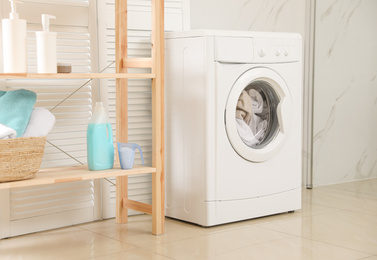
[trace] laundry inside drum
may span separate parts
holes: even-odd
[[[277,109],[280,99],[272,86],[268,82],[259,80],[250,83],[240,94],[237,104],[235,116],[238,134],[244,143],[248,146],[255,149],[262,149],[274,139],[279,130],[279,124],[277,114]]]

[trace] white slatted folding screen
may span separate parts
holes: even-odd
[[[151,81],[147,79],[133,79],[128,81],[128,92],[129,97],[128,102],[129,117],[128,120],[128,141],[134,143],[138,143],[142,149],[145,164],[150,166],[152,162],[152,133],[151,92]],[[128,57],[151,57],[150,41],[151,15],[151,0],[128,0]],[[115,20],[114,11],[115,9],[114,0],[106,0],[102,4],[98,3],[99,31],[100,67],[104,67],[108,64],[115,60]],[[184,0],[165,0],[165,30],[170,31],[174,31],[183,30],[183,26],[184,22],[183,18]],[[151,175],[145,175],[143,176],[135,176],[129,177],[129,198],[146,203],[151,203]],[[115,133],[115,80],[103,80],[101,83],[101,97],[108,105],[110,117]],[[115,187],[107,182],[103,182],[103,218],[115,217]],[[150,72],[150,69],[129,69],[129,72]],[[141,165],[141,160],[137,150],[134,163]],[[112,66],[107,72],[114,72],[116,67]],[[140,214],[130,210],[129,214]],[[115,183],[115,178],[110,181]]]
[[[0,237],[12,236],[95,220],[100,214],[100,195],[99,184],[92,181],[43,186],[31,188],[14,189],[0,192],[0,200],[10,200],[4,206],[0,205],[0,229],[1,227]],[[56,108],[54,107],[84,84],[87,80],[13,80],[3,80],[2,85],[6,90],[13,90],[23,88],[31,90],[37,93],[37,101],[36,105],[50,109],[56,118],[56,125],[48,136],[42,167],[56,167],[86,163],[86,127],[92,111],[92,83],[87,84]],[[57,61],[72,63],[72,72],[93,72],[93,45],[96,41],[90,33],[90,9],[88,0],[72,0],[68,1],[54,0],[30,0],[25,2],[18,8],[21,18],[27,19],[28,23],[27,47],[28,51],[28,72],[36,72],[36,46],[35,31],[41,31],[41,13],[53,14],[57,17],[56,21],[52,20],[50,30],[57,32]],[[7,18],[9,10],[9,4],[7,0],[2,0],[2,16]],[[91,17],[94,21],[96,17]]]

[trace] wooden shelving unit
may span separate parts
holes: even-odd
[[[130,170],[123,170],[116,167],[110,170],[100,171],[89,171],[87,166],[83,166],[41,169],[34,179],[12,182],[0,183],[0,189],[5,189],[65,182],[69,182],[112,177],[116,177],[116,223],[126,223],[128,219],[128,209],[139,211],[152,215],[152,234],[159,235],[164,233],[164,196],[165,192],[164,173],[164,0],[151,0],[152,23],[151,38],[152,58],[127,58],[127,0],[115,0],[116,22],[116,73],[44,74],[31,73],[17,74],[0,74],[0,78],[47,79],[68,79],[91,78],[116,78],[116,136],[118,142],[128,142],[128,95],[128,87],[127,80],[131,78],[150,78],[152,82],[152,167],[136,167]],[[128,199],[128,175],[152,173],[152,205],[142,203]],[[151,68],[151,73],[143,74],[127,74],[127,68]]]

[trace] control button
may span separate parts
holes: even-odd
[[[280,50],[276,50],[275,54],[276,56],[280,56],[281,52]]]
[[[258,54],[261,58],[262,57],[266,56],[266,50],[263,48],[259,50]]]
[[[288,56],[289,55],[289,51],[287,49],[286,51],[285,49],[284,56]]]

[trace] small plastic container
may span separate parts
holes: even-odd
[[[114,152],[113,137],[112,128],[107,115],[106,110],[102,102],[97,102],[94,110],[93,115],[88,125],[87,132],[87,154],[88,168],[93,171],[111,169],[113,168],[114,160]]]
[[[122,169],[132,169],[134,164],[135,152],[136,149],[139,149],[140,154],[143,166],[144,162],[141,148],[138,144],[134,143],[122,143],[118,142],[117,144],[120,164]]]

